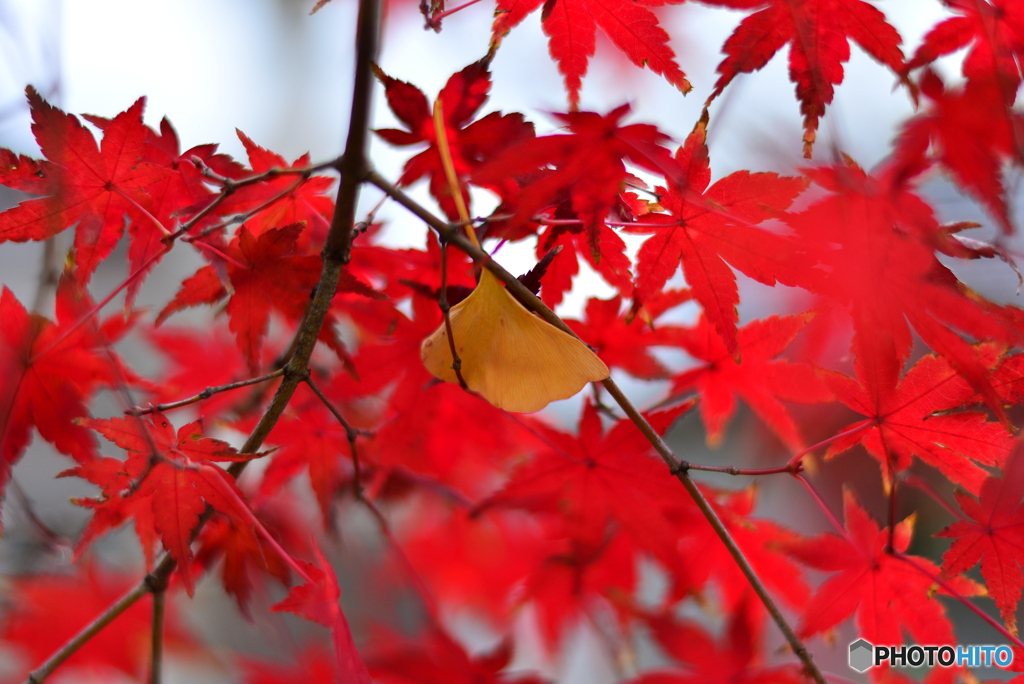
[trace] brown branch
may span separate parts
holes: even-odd
[[[376,56],[380,21],[380,3],[376,0],[360,0],[357,33],[356,75],[348,142],[341,166],[343,176],[339,196],[323,256],[324,264],[319,284],[296,335],[295,350],[283,372],[283,379],[268,407],[240,451],[243,455],[255,453],[263,443],[280,417],[299,384],[308,377],[308,362],[335,293],[342,266],[348,261],[352,232],[352,224],[359,187],[365,171],[365,152],[371,95],[371,65]],[[105,627],[145,595],[165,586],[177,563],[169,554],[165,554],[158,567],[123,597],[104,612],[28,676],[27,684],[41,684],[55,669]],[[193,539],[214,512],[208,505],[193,533]],[[248,463],[239,461],[228,468],[228,473],[237,479]]]
[[[353,463],[353,486],[355,494],[358,499],[363,499],[363,491],[361,481],[361,474],[356,441],[358,433],[320,389],[311,377],[306,377],[305,382],[342,426],[346,433],[346,437],[350,447],[351,456]]]
[[[469,387],[464,378],[461,371],[462,362],[456,349],[450,315],[450,307],[447,297],[447,241],[442,241],[440,246],[441,256],[441,277],[438,298],[438,304],[443,316],[445,328],[450,350],[453,360],[452,368],[460,386],[464,390],[469,391]]]
[[[219,386],[208,387],[201,392],[191,397],[177,401],[164,404],[151,405],[147,407],[135,406],[124,410],[124,414],[138,417],[156,412],[161,412],[193,404],[209,398],[215,394],[261,383],[284,375],[283,368],[258,377]]]
[[[789,624],[734,539],[709,502],[688,474],[690,464],[678,458],[654,429],[610,377],[601,383],[651,444],[694,501],[714,530],[798,657],[803,663],[807,674],[818,684],[825,684],[825,680],[806,647]],[[494,274],[518,300],[544,320],[570,335],[577,337],[571,328],[516,278],[491,259],[485,251],[474,245],[453,226],[439,219],[376,172],[371,170],[366,177],[368,181],[386,193],[436,231],[441,239],[451,243]]]
[[[162,673],[163,647],[164,637],[164,621],[166,594],[166,586],[158,590],[153,590],[153,605],[152,622],[151,645],[150,684],[160,684]]]
[[[229,219],[204,229],[200,234],[182,239],[187,243],[202,245],[199,240],[230,225],[238,223],[244,223],[267,208],[295,192],[303,184],[304,178],[297,181],[289,187],[259,205],[245,214],[234,216]],[[176,237],[191,228],[190,224],[194,225],[194,220],[182,226],[172,237]],[[226,190],[218,197],[225,198],[229,195]]]
[[[150,591],[148,586],[144,580],[136,586],[84,628],[38,668],[28,674],[26,684],[42,684],[53,671],[93,637]]]

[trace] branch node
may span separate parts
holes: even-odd
[[[687,474],[690,468],[690,463],[684,460],[680,460],[674,465],[670,466],[669,471],[673,476],[683,475]]]

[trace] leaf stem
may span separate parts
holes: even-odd
[[[809,480],[802,473],[795,476],[804,486],[835,529],[845,539],[852,544],[853,543],[847,531],[831,511],[819,493]]]

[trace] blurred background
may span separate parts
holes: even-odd
[[[354,0],[334,0],[312,17],[313,0],[0,0],[0,146],[36,155],[23,89],[31,83],[51,102],[69,112],[113,116],[146,95],[146,124],[156,127],[164,116],[174,124],[184,149],[201,143],[220,142],[221,150],[245,161],[235,128],[289,161],[308,151],[316,163],[339,155],[347,126],[356,6]],[[605,112],[627,101],[634,109],[633,122],[653,123],[680,143],[693,126],[714,83],[720,47],[744,14],[692,4],[656,8],[694,91],[685,97],[651,72],[637,70],[601,35],[583,87],[581,109]],[[791,172],[802,166],[800,117],[783,50],[759,73],[741,76],[712,107],[709,140],[714,179],[738,170]],[[414,83],[432,99],[451,74],[487,53],[493,4],[486,0],[446,18],[440,35],[424,28],[416,0],[389,0],[379,65],[391,76]],[[844,79],[820,126],[815,161],[826,162],[840,149],[868,169],[884,158],[901,122],[914,111],[891,75],[854,46]],[[68,505],[68,497],[87,494],[80,483],[52,478],[69,464],[38,439],[13,473],[19,493],[8,495],[4,508],[6,537],[0,543],[0,572],[16,573],[67,560],[44,553],[33,517],[71,539],[84,525],[85,512]],[[546,113],[567,108],[561,78],[550,57],[537,12],[506,37],[492,64],[493,92],[483,111],[522,111],[544,135],[556,126]],[[776,444],[750,415],[742,413],[722,448],[709,453],[695,415],[674,430],[675,447],[697,461],[745,465],[763,462],[770,454],[753,453],[755,445]],[[185,607],[196,627],[217,643],[242,649],[266,648],[267,632],[238,618],[234,606],[208,585],[200,603]],[[539,664],[564,683],[614,681],[599,637],[582,628],[561,662],[546,662],[538,652],[517,655],[524,663]],[[762,479],[759,512],[804,532],[825,529],[819,511],[784,478]],[[0,245],[0,280],[24,302],[33,301],[44,254],[41,244]],[[877,3],[904,37],[904,53],[913,53],[925,31],[946,15],[937,0],[888,0]],[[183,248],[165,260],[143,287],[138,304],[158,310],[171,298],[179,282],[202,262]],[[975,220],[986,226],[971,237],[992,238],[990,218],[936,174],[922,187],[945,221]],[[955,269],[966,282],[997,302],[1017,302],[1015,274],[1000,265],[977,263]],[[742,278],[741,322],[798,307],[799,295],[762,287]],[[387,203],[377,217],[386,224],[382,240],[391,246],[424,246],[424,228]],[[838,467],[822,484],[827,499],[838,506],[843,480],[855,479],[860,490],[878,491],[878,470],[873,464],[859,472]],[[611,290],[583,264],[584,270],[559,314],[578,317],[588,296],[609,296]],[[102,265],[90,287],[99,300],[125,277],[124,259],[114,258]],[[397,178],[406,155],[375,139],[370,157],[385,176]],[[504,247],[499,260],[515,273],[533,266],[532,243]],[[128,344],[123,353],[143,374],[159,367],[144,344]],[[171,660],[180,681],[222,680],[216,665],[195,671]],[[112,540],[100,549],[116,562],[139,563],[128,542]],[[625,379],[626,391],[640,402],[655,400],[664,387]],[[551,421],[569,425],[579,414],[579,402],[570,400],[549,410]],[[946,524],[931,504],[907,500],[906,506],[924,505],[922,534]],[[374,127],[396,125],[377,88]],[[958,80],[960,54],[936,65],[946,80]],[[981,622],[946,603],[967,634]],[[837,649],[825,666],[837,672],[845,662],[845,649]],[[0,187],[0,210],[21,200],[17,194]],[[370,190],[363,195],[361,211],[366,213],[380,197]],[[349,597],[357,635],[362,607]],[[115,401],[95,408],[97,416],[117,412]],[[479,196],[475,213],[487,212],[489,197]],[[373,539],[361,541],[366,558],[373,556]],[[680,318],[694,320],[696,307],[679,313]],[[870,510],[880,516],[881,502],[868,500]],[[708,479],[723,486],[740,486],[736,481]],[[853,639],[852,632],[839,634],[839,645]],[[941,545],[921,550],[937,558]],[[471,637],[475,626],[468,620],[462,630]],[[413,193],[430,206],[423,187]],[[1006,186],[1020,187],[1012,174]]]

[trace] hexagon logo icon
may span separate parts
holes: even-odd
[[[849,666],[853,669],[862,673],[872,666],[873,654],[873,645],[862,638],[850,644],[849,651]]]

